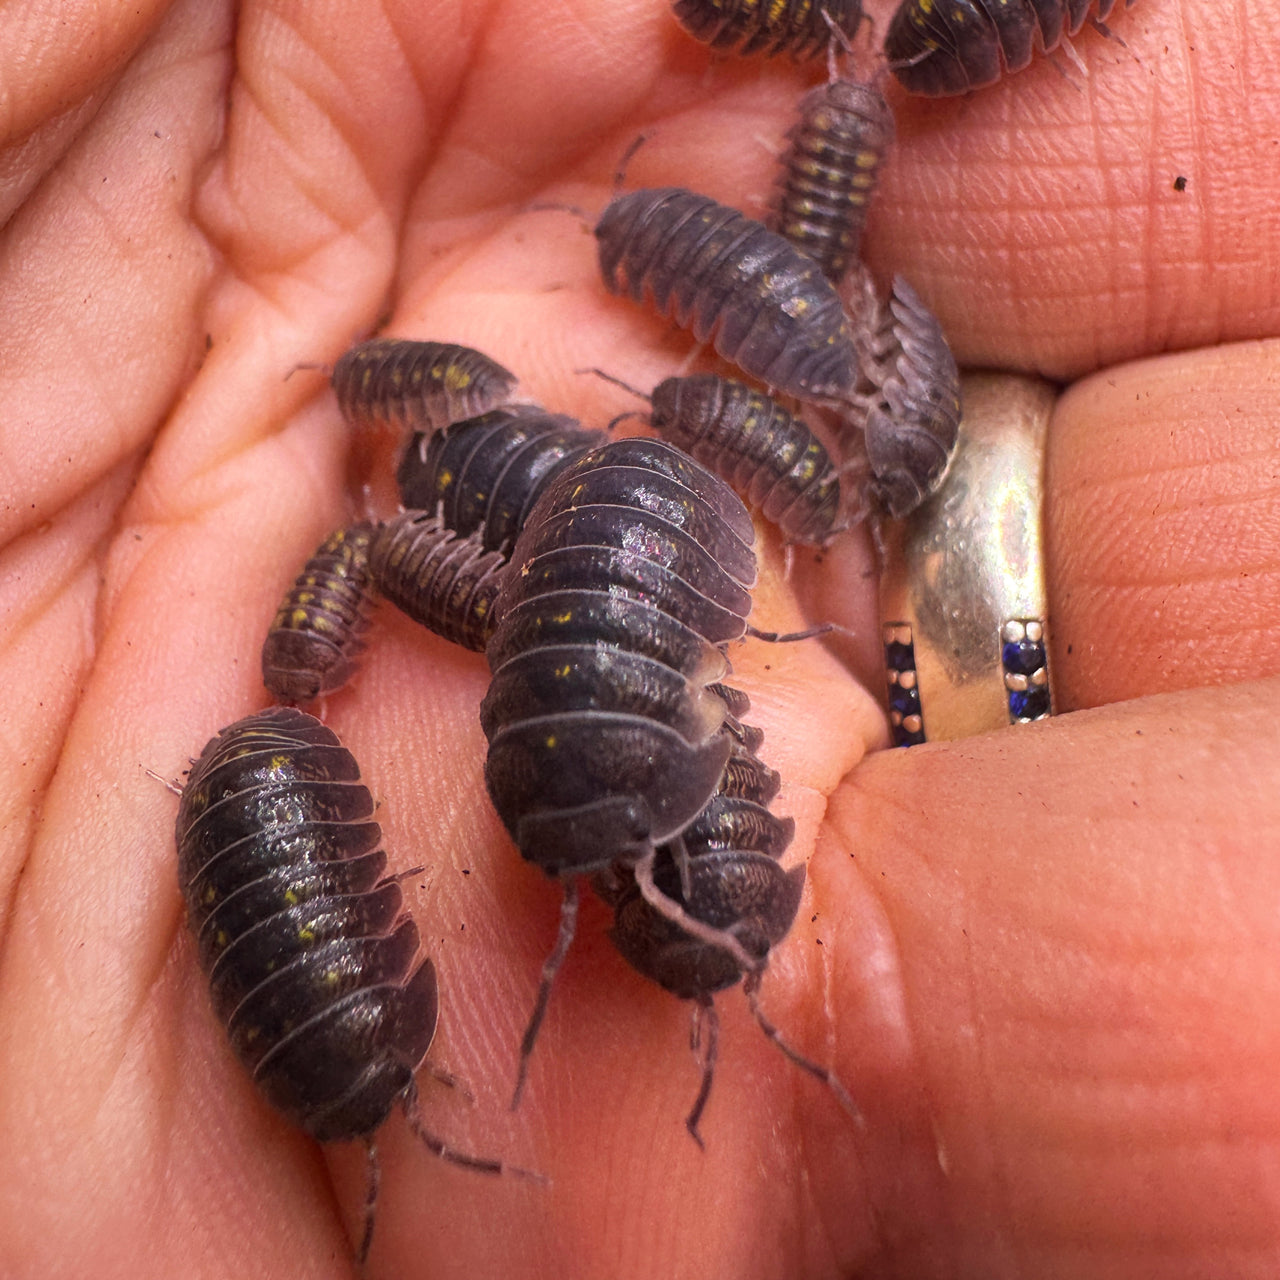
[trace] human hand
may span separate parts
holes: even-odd
[[[1043,64],[969,100],[905,103],[866,248],[875,269],[903,271],[937,310],[960,361],[1074,380],[1052,422],[1046,535],[1059,709],[1083,714],[955,743],[863,756],[886,741],[875,668],[878,628],[866,546],[850,534],[784,582],[777,538],[763,534],[762,626],[836,617],[868,640],[850,659],[871,693],[817,645],[745,646],[732,657],[799,830],[789,860],[812,859],[804,906],[764,979],[762,1003],[794,1045],[837,1070],[867,1118],[862,1131],[757,1033],[735,991],[721,995],[721,1061],[698,1152],[682,1125],[699,1077],[687,1047],[688,1008],[626,969],[591,908],[555,990],[520,1112],[506,1113],[520,1034],[555,927],[558,889],[515,855],[481,788],[483,665],[380,608],[361,676],[325,709],[374,789],[393,867],[431,866],[405,893],[441,975],[442,1023],[430,1058],[464,1077],[476,1107],[422,1079],[427,1122],[461,1146],[542,1170],[552,1187],[483,1178],[433,1160],[394,1116],[379,1136],[384,1175],[370,1275],[1165,1276],[1276,1269],[1268,1159],[1277,1057],[1277,740],[1275,339],[1280,323],[1271,165],[1280,96],[1273,35],[1238,2],[1182,11],[1143,0],[1112,24],[1131,50],[1083,35],[1089,79]],[[4,608],[4,931],[0,956],[0,1258],[14,1275],[347,1275],[365,1189],[358,1146],[319,1152],[258,1099],[211,1013],[175,888],[172,797],[143,770],[176,777],[217,729],[265,702],[256,655],[281,593],[322,535],[353,512],[353,483],[375,476],[374,501],[389,502],[389,442],[351,441],[318,377],[291,368],[332,358],[388,315],[391,333],[470,342],[504,362],[538,401],[598,425],[629,402],[575,369],[594,364],[640,384],[674,371],[689,341],[599,287],[592,242],[570,216],[527,209],[535,201],[603,207],[618,157],[646,131],[626,184],[683,183],[757,213],[797,95],[822,70],[708,60],[656,0],[597,6],[178,4],[98,7],[100,30],[33,2],[24,35],[0,52],[4,116],[1,380],[5,409]]]

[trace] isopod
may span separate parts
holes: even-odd
[[[856,1116],[856,1108],[836,1077],[786,1044],[758,1006],[757,993],[769,951],[786,937],[797,914],[805,877],[803,865],[787,872],[778,864],[794,836],[794,820],[778,818],[766,808],[778,788],[778,774],[764,766],[754,752],[763,735],[751,726],[738,725],[755,746],[739,745],[736,754],[743,767],[726,771],[717,792],[680,837],[689,868],[687,888],[681,882],[675,849],[664,845],[655,864],[655,882],[696,919],[729,930],[760,965],[747,973],[726,950],[699,940],[648,903],[627,867],[597,874],[592,883],[615,911],[610,937],[631,967],[681,998],[695,1001],[695,1041],[704,1022],[708,1033],[700,1089],[685,1125],[701,1147],[698,1125],[711,1091],[717,1055],[718,1019],[712,996],[742,981],[748,1003],[762,1030],[791,1060],[829,1085],[843,1106]]]
[[[369,550],[373,531],[371,524],[361,523],[332,532],[306,564],[280,605],[262,649],[263,682],[278,700],[301,703],[341,688],[353,675],[356,657],[365,648],[363,634],[368,625],[369,591]]]
[[[956,95],[997,82],[1004,73],[1020,71],[1029,64],[1037,47],[1046,54],[1056,49],[1065,37],[1077,34],[1096,1],[1097,11],[1093,24],[1102,27],[1115,5],[1115,0],[946,0],[902,0],[890,23],[883,48],[891,70],[908,92],[924,96]],[[1135,1],[1125,0],[1126,9]]]
[[[517,385],[516,376],[485,354],[465,346],[441,342],[378,338],[354,346],[337,361],[332,374],[332,385],[341,409],[348,422],[357,427],[381,426],[403,431],[434,431],[452,422],[475,416],[509,401]]]
[[[494,603],[506,578],[507,558],[503,553],[484,550],[479,530],[460,538],[436,515],[426,511],[406,510],[377,528],[370,551],[370,575],[379,592],[413,619],[447,640],[474,651],[484,651],[492,632]]]
[[[576,458],[607,441],[606,433],[583,429],[575,419],[530,405],[513,405],[453,424],[441,432],[415,435],[396,472],[403,506],[440,513],[444,526],[463,537],[480,530],[484,549],[509,552],[543,485]]]
[[[879,323],[867,340],[864,364],[874,390],[866,399],[865,446],[871,474],[867,489],[872,502],[895,519],[909,515],[936,490],[944,478],[956,444],[962,412],[958,368],[938,322],[913,289],[901,276],[895,276],[888,304],[882,308],[875,302],[868,277],[865,282],[870,306],[879,310]]]
[[[782,163],[774,206],[765,224],[818,263],[827,279],[838,281],[858,254],[869,203],[876,186],[879,168],[895,131],[892,113],[882,94],[872,85],[838,79],[812,90],[801,101],[799,122],[789,131],[790,147]]]
[[[433,1040],[438,1014],[436,973],[430,958],[420,955],[418,928],[404,910],[398,878],[388,876],[373,801],[354,758],[329,728],[297,708],[275,707],[249,716],[219,731],[194,763],[181,794],[176,829],[179,880],[217,1016],[227,1029],[233,1050],[272,1106],[319,1142],[363,1140],[368,1153],[370,1178],[359,1257],[363,1262],[372,1241],[378,1177],[374,1134],[398,1102],[416,1135],[439,1157],[486,1173],[525,1172],[454,1150],[423,1127],[414,1076]]]
[[[579,897],[575,877],[620,862],[631,865],[646,900],[711,945],[725,946],[749,970],[757,963],[726,931],[695,920],[651,881],[656,848],[694,822],[720,784],[734,741],[724,728],[727,704],[710,686],[728,669],[721,645],[744,635],[756,570],[749,515],[731,490],[695,462],[659,440],[632,439],[609,443],[567,467],[546,487],[516,542],[508,581],[497,601],[497,625],[485,654],[494,676],[480,713],[489,746],[484,778],[493,804],[523,856],[564,883],[560,938],[543,971],[539,996],[522,1045],[517,1098],[555,972],[572,939]]]
[[[842,502],[839,475],[826,449],[806,424],[771,398],[743,383],[710,373],[664,379],[653,391],[651,423],[661,436],[684,450],[728,483],[745,501],[759,508],[792,542],[824,544],[839,531]]]
[[[648,293],[658,311],[691,331],[699,341],[710,339],[716,351],[765,385],[802,400],[830,401],[848,394],[857,383],[858,367],[853,337],[838,295],[816,262],[763,225],[704,196],[679,188],[641,189],[613,199],[595,226],[601,275],[606,288],[641,302]]]
[[[758,52],[770,57],[786,53],[800,60],[817,56],[827,49],[833,39],[851,42],[863,18],[862,0],[676,0],[673,7],[676,18],[692,36],[718,50],[730,50],[744,57]]]

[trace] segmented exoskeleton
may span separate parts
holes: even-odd
[[[607,441],[606,433],[583,429],[576,420],[529,404],[505,407],[452,425],[441,432],[415,435],[400,464],[396,477],[403,506],[439,513],[445,527],[464,537],[479,530],[485,549],[509,552],[543,485],[572,460]]]
[[[834,400],[852,391],[857,381],[857,361],[853,339],[840,299],[816,262],[761,224],[709,198],[681,188],[643,189],[615,198],[595,226],[603,283],[611,292],[625,293],[640,303],[648,293],[658,311],[703,340],[710,340],[719,354],[770,387],[803,400]]]
[[[665,379],[653,390],[651,423],[661,436],[680,447],[727,482],[746,501],[757,508],[793,542],[823,544],[841,529],[842,502],[839,476],[826,449],[806,424],[769,397],[738,381],[711,374]]]
[[[457,1152],[425,1129],[418,1111],[415,1072],[431,1046],[438,1015],[436,975],[431,959],[420,955],[418,929],[403,908],[399,879],[388,876],[372,799],[352,755],[322,722],[294,708],[277,707],[248,716],[220,731],[194,763],[181,794],[176,829],[179,880],[218,1018],[226,1027],[235,1053],[273,1106],[318,1141],[364,1140],[370,1163],[370,1189],[359,1256],[363,1261],[372,1240],[377,1182],[376,1150],[372,1136],[399,1102],[415,1132],[436,1155],[483,1172],[503,1172],[503,1164]]]
[[[493,630],[493,605],[506,578],[507,556],[484,549],[479,531],[460,538],[436,514],[409,509],[378,527],[370,551],[370,575],[380,593],[413,619],[448,640],[474,651],[483,651]]]
[[[829,1085],[852,1115],[858,1112],[835,1075],[802,1056],[784,1042],[758,1006],[757,991],[770,950],[788,934],[798,909],[805,877],[803,866],[784,872],[779,862],[794,835],[794,821],[775,817],[767,807],[778,789],[778,776],[754,754],[763,736],[757,728],[736,722],[734,769],[727,768],[715,795],[680,837],[688,864],[687,886],[682,883],[675,849],[664,845],[655,864],[655,882],[663,892],[680,901],[687,913],[709,925],[729,930],[761,966],[746,972],[725,949],[705,943],[651,907],[626,866],[599,873],[592,882],[614,909],[613,942],[632,967],[679,997],[695,1001],[695,1043],[704,1024],[707,1034],[701,1087],[685,1124],[701,1147],[698,1124],[710,1094],[717,1057],[718,1019],[712,995],[741,981],[751,1009],[764,1033],[794,1062]],[[749,706],[745,695],[721,685],[741,713]]]
[[[370,604],[369,551],[373,530],[369,523],[360,523],[331,533],[307,562],[277,611],[262,650],[263,680],[268,690],[281,701],[305,702],[342,687],[354,674],[356,657],[363,651]]]
[[[728,50],[743,56],[760,53],[767,57],[787,53],[800,60],[817,56],[827,50],[833,40],[846,44],[853,39],[863,18],[862,0],[674,0],[674,15],[691,35],[718,50]]]
[[[869,203],[876,187],[878,171],[895,132],[892,113],[882,94],[872,85],[836,79],[809,92],[800,102],[800,120],[788,133],[790,145],[782,163],[775,200],[766,225],[817,262],[828,279],[838,281],[857,256]]]
[[[489,745],[485,776],[492,801],[524,857],[565,882],[561,935],[548,965],[522,1048],[520,1084],[556,970],[572,939],[578,899],[575,877],[620,862],[632,865],[647,902],[710,944],[726,946],[748,970],[757,964],[730,935],[693,919],[651,883],[656,847],[689,827],[718,788],[733,748],[725,701],[710,687],[728,668],[721,645],[744,635],[756,569],[749,515],[729,489],[697,464],[663,442],[633,438],[604,445],[566,468],[545,488],[515,545],[510,575],[497,603],[498,622],[485,654],[494,677],[480,714]]]
[[[862,426],[870,472],[868,496],[879,509],[898,519],[911,513],[937,489],[944,478],[955,447],[962,413],[958,369],[939,323],[913,289],[901,276],[895,276],[888,304],[880,305],[868,276],[862,277],[864,311],[878,317],[869,323],[862,353],[865,373],[873,390],[851,400],[855,424]]]
[[[485,354],[465,346],[441,342],[378,338],[354,346],[339,359],[333,369],[332,384],[344,417],[355,427],[382,426],[401,431],[432,431],[508,402],[517,386],[516,376]]]
[[[890,22],[884,44],[885,55],[895,76],[908,92],[925,96],[956,95],[997,82],[1004,73],[1020,71],[1029,65],[1036,49],[1050,53],[1068,36],[1076,35],[1088,18],[1095,0],[946,0],[903,0]],[[1114,8],[1115,0],[1096,0],[1097,12],[1092,22],[1106,33],[1105,20]],[[1126,0],[1126,9],[1135,1]]]

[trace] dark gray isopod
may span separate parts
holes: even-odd
[[[869,412],[866,425],[866,447],[874,479],[870,488],[873,496],[895,519],[909,514],[937,489],[945,474],[956,444],[961,416],[961,403],[957,365],[937,320],[906,281],[895,276],[879,350],[889,353],[879,381],[878,399]]]
[[[441,432],[415,435],[396,472],[403,506],[439,513],[445,527],[464,537],[480,530],[484,549],[509,552],[543,485],[572,460],[608,440],[604,432],[584,430],[576,420],[530,405],[514,405],[453,424]]]
[[[380,338],[355,345],[335,363],[331,381],[343,415],[355,427],[381,426],[403,431],[416,430],[431,431],[484,412],[510,400],[518,382],[514,374],[483,353],[459,344]]]
[[[853,339],[840,299],[816,262],[760,223],[710,199],[681,188],[642,189],[613,199],[596,225],[600,267],[605,288],[642,302],[647,292],[657,310],[691,332],[700,341],[710,340],[717,352],[769,387],[803,400],[829,401],[846,395],[855,387],[858,369]]]
[[[666,379],[653,390],[651,423],[662,437],[683,449],[723,479],[747,502],[759,508],[792,542],[824,544],[841,529],[842,502],[839,476],[827,451],[808,426],[771,398],[740,382],[708,373]]]
[[[800,60],[817,56],[827,50],[833,40],[852,41],[863,18],[862,0],[757,0],[675,0],[674,15],[691,35],[718,50],[726,50],[745,56],[759,52],[769,57],[787,53]]]
[[[613,941],[631,967],[681,998],[696,1001],[695,1032],[705,1021],[707,1034],[701,1087],[685,1124],[701,1146],[698,1126],[713,1083],[719,1026],[712,995],[741,981],[751,1009],[764,1033],[794,1062],[829,1085],[841,1103],[856,1117],[857,1111],[844,1088],[832,1073],[802,1056],[784,1042],[758,1006],[757,993],[769,953],[789,932],[799,906],[805,875],[803,866],[785,872],[778,863],[794,835],[794,821],[775,817],[766,807],[778,788],[777,775],[761,763],[752,748],[739,746],[735,754],[743,768],[726,770],[716,794],[680,837],[688,864],[687,886],[682,883],[674,847],[660,849],[654,872],[658,888],[680,901],[690,917],[732,933],[759,964],[748,972],[724,948],[708,944],[650,906],[625,866],[597,875],[593,883],[614,909]],[[750,726],[739,725],[757,745],[762,735]]]
[[[377,1181],[373,1134],[399,1102],[416,1134],[442,1158],[485,1172],[502,1172],[504,1165],[456,1152],[422,1127],[414,1075],[433,1039],[438,1011],[435,966],[420,952],[418,929],[403,909],[399,882],[387,876],[371,794],[359,780],[358,764],[329,728],[297,708],[276,707],[249,716],[220,731],[194,763],[181,794],[176,829],[179,881],[217,1015],[226,1026],[235,1053],[273,1106],[319,1142],[364,1140],[370,1157],[370,1192],[359,1256],[363,1261],[372,1239]]]
[[[370,551],[370,575],[380,593],[418,623],[446,639],[474,651],[484,651],[492,632],[494,604],[504,580],[508,561],[501,553],[484,551],[479,531],[462,538],[446,527],[439,516],[423,511],[407,510],[378,527]]]
[[[890,21],[883,48],[891,70],[909,93],[925,96],[958,95],[996,82],[1005,73],[1023,70],[1030,63],[1036,48],[1051,53],[1066,37],[1079,32],[1095,0],[949,0],[944,5],[930,0],[903,0]],[[1096,0],[1095,25],[1102,26],[1114,8],[1115,0]],[[1126,0],[1126,9],[1135,1]]]
[[[862,426],[870,472],[867,491],[874,504],[896,519],[910,514],[938,488],[945,476],[956,443],[962,411],[957,366],[937,320],[903,277],[895,276],[888,304],[880,306],[868,275],[863,277],[866,310],[878,316],[867,336],[863,353],[865,373],[873,388],[870,394],[850,398],[850,406],[857,411],[849,424]]]
[[[565,883],[560,936],[547,965],[522,1047],[517,1098],[555,973],[573,937],[578,897],[575,877],[619,862],[633,866],[645,899],[713,945],[727,946],[748,969],[756,962],[725,931],[688,919],[676,901],[654,889],[650,874],[658,845],[689,827],[717,790],[736,743],[725,729],[726,703],[710,686],[728,667],[720,645],[744,635],[756,570],[749,516],[731,490],[694,462],[660,441],[633,439],[609,443],[566,468],[545,488],[515,545],[509,579],[497,603],[498,622],[486,653],[494,677],[482,707],[482,726],[490,743],[484,777],[495,807],[523,856]]]
[[[276,698],[289,702],[305,702],[342,687],[354,673],[355,660],[364,647],[363,635],[368,626],[369,592],[369,550],[373,529],[363,522],[331,533],[308,561],[280,605],[262,649],[263,683]]]
[[[699,466],[698,491],[643,463],[646,457],[676,462],[684,474],[696,465],[659,441],[629,440],[606,445],[562,472],[544,492],[515,546],[511,577],[498,602],[498,625],[487,653],[494,679],[482,713],[490,742],[486,779],[496,808],[524,854],[554,876],[588,872],[621,856],[637,857],[687,824],[713,793],[728,754],[719,733],[724,704],[701,688],[724,673],[725,660],[715,645],[744,635],[756,570],[748,520],[732,529],[715,509],[729,498],[746,518],[738,499]],[[503,670],[517,661],[526,680],[530,663],[559,668],[562,659],[541,656],[566,645],[579,647],[594,662],[602,644],[607,660],[633,652],[647,655],[677,675],[684,684],[669,711],[672,718],[687,716],[703,727],[690,738],[658,718],[643,718],[609,710],[610,702],[630,696],[624,686],[602,681],[582,706],[568,705],[533,718],[504,712],[512,679]],[[684,584],[709,604],[697,615],[712,617],[720,627],[713,642],[690,631],[683,616],[673,615],[612,575],[629,560],[644,572]],[[709,697],[712,707],[700,714],[689,709]]]
[[[869,204],[875,190],[879,168],[894,135],[893,115],[882,94],[873,85],[836,80],[812,90],[800,102],[800,120],[789,132],[790,147],[782,163],[774,205],[766,225],[818,262],[828,280],[838,281],[858,255]]]

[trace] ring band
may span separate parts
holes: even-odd
[[[884,522],[885,561],[879,590],[890,714],[895,746],[954,739],[1047,717],[1052,711],[1042,533],[1044,449],[1055,392],[1047,382],[1009,375],[975,374],[962,378],[964,414],[951,466],[940,489],[906,520]]]

